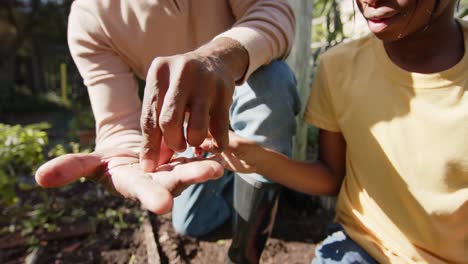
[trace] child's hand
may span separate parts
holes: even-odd
[[[256,142],[243,138],[230,131],[229,134],[229,143],[225,150],[221,154],[215,154],[220,156],[224,159],[225,163],[224,165],[226,169],[237,172],[244,173],[256,173],[257,164],[261,150],[260,146],[256,144]],[[202,155],[202,152],[213,152],[214,149],[211,137],[208,137],[200,146],[196,148],[196,152],[198,156]]]

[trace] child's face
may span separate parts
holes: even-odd
[[[440,0],[437,9],[434,11],[436,0],[355,0],[361,12],[367,21],[370,31],[383,41],[388,42],[398,40],[420,30],[424,29],[431,19],[434,20],[443,13],[448,11],[454,4],[456,0]]]

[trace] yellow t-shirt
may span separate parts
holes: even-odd
[[[321,60],[308,103],[305,117],[306,121],[322,129],[342,133],[346,141],[346,174],[340,191],[336,210],[338,222],[342,224],[349,235],[381,263],[468,263],[468,24],[464,23],[465,45],[465,54],[460,62],[448,70],[434,74],[421,74],[407,72],[395,65],[388,57],[381,42],[373,35],[335,47],[322,55]]]

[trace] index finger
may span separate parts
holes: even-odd
[[[152,172],[156,170],[160,157],[160,152],[162,136],[161,130],[158,124],[160,110],[165,96],[166,91],[169,85],[169,69],[167,64],[156,59],[151,66],[148,72],[143,99],[141,120],[142,140],[140,152],[140,163],[144,172]]]
[[[218,103],[215,109],[211,115],[210,125],[209,132],[212,137],[213,141],[212,152],[221,152],[225,149],[229,142],[229,111],[230,101],[226,99],[226,101]]]

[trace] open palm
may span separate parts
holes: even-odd
[[[134,153],[119,149],[108,149],[86,154],[67,154],[54,159],[41,166],[36,173],[36,180],[41,187],[51,188],[64,186],[82,177],[101,183],[109,190],[126,198],[140,201],[143,207],[157,214],[162,214],[172,210],[173,198],[189,185],[217,178],[223,175],[223,166],[215,160],[206,159],[204,160],[179,158],[159,167],[156,172],[146,173],[140,168],[138,156]]]

